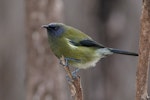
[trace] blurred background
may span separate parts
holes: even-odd
[[[65,78],[65,74],[64,69],[60,67],[58,59],[52,53],[48,44],[46,31],[40,27],[41,25],[50,23],[51,22],[62,22],[66,24],[77,28],[89,35],[94,39],[102,44],[107,45],[105,46],[131,51],[138,52],[138,44],[140,29],[141,0],[0,0],[0,100],[71,100],[69,88]],[[114,55],[100,61],[95,68],[91,68],[86,70],[81,70],[79,74],[81,75],[83,89],[84,95],[84,100],[134,100],[136,85],[135,87],[136,75],[136,70],[138,58],[134,57],[118,55]]]

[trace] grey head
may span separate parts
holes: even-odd
[[[65,31],[64,24],[60,23],[51,23],[47,25],[42,25],[42,27],[47,29],[48,36],[55,37],[61,36],[64,32]]]

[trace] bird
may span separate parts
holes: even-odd
[[[58,23],[54,22],[47,25],[43,25],[41,26],[47,30],[48,38],[48,40],[50,47],[52,51],[58,59],[61,59],[62,55],[66,60],[68,65],[72,66],[79,69],[86,69],[92,67],[94,67],[98,61],[110,55],[117,54],[127,55],[134,56],[138,56],[138,54],[137,53],[121,50],[107,47],[101,44],[100,44],[94,40],[89,36],[83,32],[71,26],[63,24],[64,23]]]

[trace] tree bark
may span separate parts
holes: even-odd
[[[27,30],[27,79],[27,100],[68,100],[67,90],[66,87],[65,80],[65,76],[62,69],[59,66],[59,64],[53,54],[50,50],[50,48],[48,44],[46,31],[43,29],[42,31],[41,25],[43,24],[47,24],[53,21],[62,21],[63,19],[62,8],[63,10],[63,4],[61,0],[39,0],[41,1],[33,0],[27,0],[26,6],[27,12],[27,24],[26,22]]]
[[[26,53],[25,46],[25,40],[24,33],[25,35],[24,28],[25,30],[24,23],[24,14],[25,16],[24,9],[24,0],[0,0],[0,100],[25,100],[25,87],[24,83],[25,77],[25,51]]]
[[[139,51],[139,59],[137,73],[137,87],[136,96],[136,100],[147,100],[148,98],[148,92],[147,94],[148,86],[148,77],[150,62],[150,1],[148,0],[143,0],[143,6],[141,20],[141,32],[140,36]]]

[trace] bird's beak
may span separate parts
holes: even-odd
[[[48,28],[48,25],[43,25],[40,27],[44,28]]]

